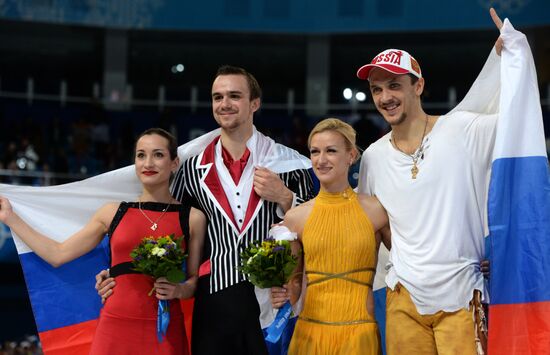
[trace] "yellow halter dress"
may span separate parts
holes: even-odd
[[[380,351],[378,328],[373,316],[367,312],[367,300],[369,290],[372,286],[376,264],[376,243],[372,225],[352,189],[348,189],[342,193],[331,193],[321,190],[316,198],[310,215],[304,227],[302,238],[304,252],[305,270],[308,280],[304,306],[296,325],[288,353],[310,355],[316,354],[377,355]]]

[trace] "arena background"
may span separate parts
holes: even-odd
[[[509,17],[516,28],[527,34],[536,63],[545,125],[548,133],[550,109],[550,2],[546,0],[473,0],[444,2],[440,1],[372,0],[215,0],[191,3],[173,0],[0,0],[0,182],[39,185],[65,183],[131,164],[134,135],[147,127],[162,126],[174,132],[182,143],[216,126],[210,111],[210,86],[217,67],[223,64],[239,65],[254,73],[263,88],[263,107],[254,120],[258,128],[278,141],[306,153],[305,142],[309,129],[318,119],[333,116],[347,120],[357,128],[362,149],[388,129],[373,107],[365,84],[355,77],[356,70],[383,49],[393,47],[410,51],[420,63],[427,85],[424,97],[425,106],[430,114],[444,113],[461,99],[479,72],[498,34],[488,14],[488,8],[493,5],[502,17]],[[0,224],[0,343],[22,340],[36,332],[17,255],[8,228]],[[352,98],[346,99],[342,93],[349,88]]]

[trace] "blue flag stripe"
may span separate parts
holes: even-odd
[[[94,287],[95,283],[95,276],[100,270],[108,268],[109,256],[107,237],[103,242],[89,253],[77,259],[58,268],[54,268],[34,253],[19,254],[38,331],[42,332],[79,323],[98,318],[101,305],[101,301]]]
[[[498,158],[493,163],[491,182],[489,192],[489,210],[490,238],[492,258],[490,285],[491,286],[491,304],[509,304],[550,301],[550,186],[547,157]]]

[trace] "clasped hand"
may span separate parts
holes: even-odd
[[[283,208],[285,211],[289,208],[292,201],[293,194],[284,184],[277,174],[264,167],[258,167],[255,169],[253,183],[255,192],[262,198],[265,200],[278,203],[283,207],[288,204],[287,209]]]

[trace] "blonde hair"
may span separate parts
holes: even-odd
[[[356,152],[355,159],[356,162],[359,157],[359,151],[356,145],[356,131],[352,126],[345,122],[339,119],[335,118],[327,118],[317,123],[310,133],[308,139],[308,148],[312,147],[311,146],[311,141],[313,136],[319,133],[327,131],[331,131],[336,132],[343,136],[345,141],[346,146],[348,150]]]

